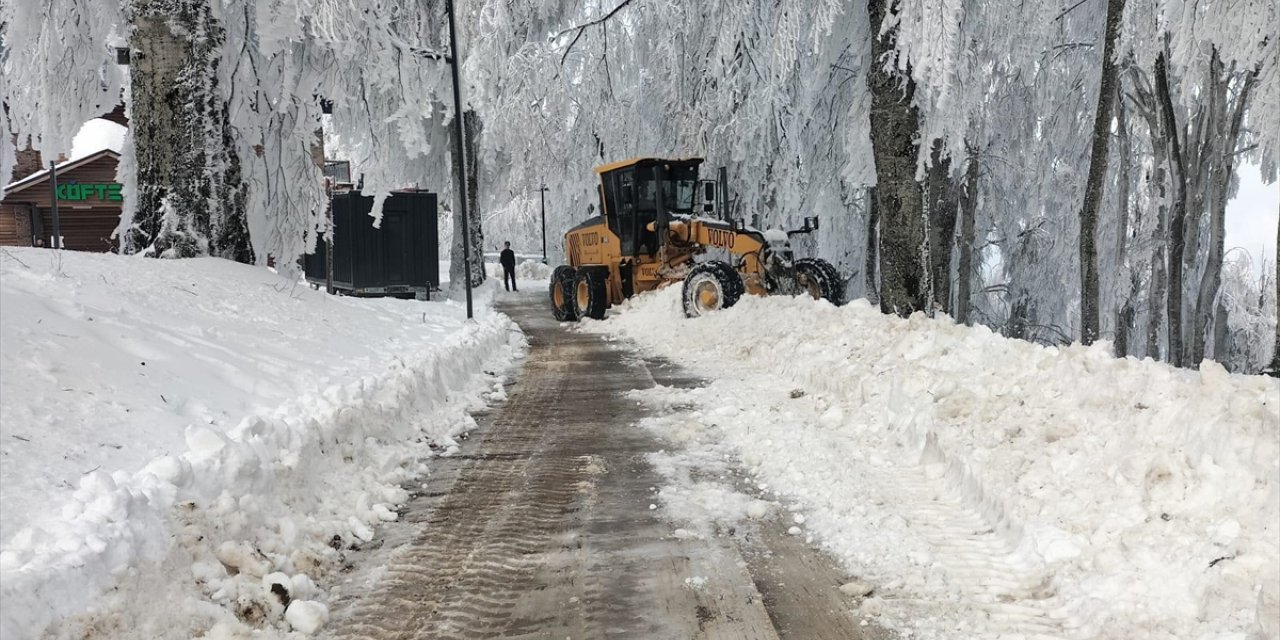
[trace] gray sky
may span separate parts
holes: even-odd
[[[1225,246],[1228,252],[1238,247],[1248,251],[1256,268],[1260,268],[1264,258],[1269,262],[1274,262],[1277,227],[1280,222],[1280,182],[1267,185],[1262,183],[1260,169],[1257,165],[1247,164],[1241,166],[1239,172],[1240,184],[1238,194],[1227,206],[1225,223],[1226,229]]]

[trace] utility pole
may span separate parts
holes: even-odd
[[[50,174],[52,217],[53,232],[52,239],[52,244],[54,249],[62,249],[62,238],[61,234],[57,192],[57,174],[55,161],[50,161]]]
[[[548,189],[543,182],[540,187],[541,219],[542,243],[542,262],[547,265],[546,232],[545,201],[545,193]]]
[[[449,22],[453,95],[455,108],[454,121],[454,144],[458,170],[455,194],[455,204],[462,216],[464,236],[463,241],[464,271],[466,294],[466,314],[468,319],[473,318],[471,258],[470,254],[471,232],[467,207],[466,189],[467,181],[463,139],[463,115],[459,76],[459,65],[460,55],[457,36],[454,4],[453,0],[449,0],[446,4]]]

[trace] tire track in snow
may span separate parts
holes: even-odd
[[[976,479],[966,478],[962,462],[944,462],[945,456],[931,436],[926,438],[924,458],[921,464],[908,464],[887,468],[877,487],[887,504],[896,505],[898,513],[921,534],[933,552],[930,560],[937,562],[953,589],[954,601],[891,599],[894,604],[922,607],[922,611],[942,607],[983,612],[982,617],[962,616],[967,620],[977,622],[977,628],[963,630],[967,638],[1023,638],[1041,640],[1072,638],[1073,623],[1055,593],[1052,572],[1037,558],[1032,558],[1009,539],[1023,535],[995,503],[975,497]],[[968,484],[971,492],[962,490]]]
[[[512,619],[518,600],[536,586],[534,578],[550,539],[567,526],[566,517],[578,495],[575,479],[583,474],[589,460],[581,456],[558,457],[537,450],[545,447],[541,431],[528,429],[529,414],[517,409],[501,413],[486,436],[481,452],[463,469],[452,489],[424,523],[422,535],[389,562],[384,579],[351,613],[333,626],[334,636],[382,640],[420,638],[463,639],[519,636],[521,625]],[[528,404],[539,405],[554,399],[555,388],[545,387],[527,391]],[[404,613],[411,613],[414,624],[405,624]]]
[[[367,640],[589,638],[736,640],[852,640],[868,636],[850,620],[827,561],[804,548],[787,548],[790,558],[771,557],[775,574],[764,578],[776,604],[769,608],[734,538],[693,540],[673,535],[673,528],[652,505],[660,478],[647,459],[661,445],[635,425],[647,412],[624,392],[653,385],[655,377],[676,382],[681,372],[624,360],[622,352],[587,334],[567,331],[547,320],[542,302],[515,309],[530,338],[531,352],[508,402],[489,416],[474,454],[461,456],[465,461],[438,460],[437,490],[417,497],[405,509],[401,524],[416,530],[400,547],[379,553],[386,561],[341,587],[349,595],[336,601],[326,636]],[[796,588],[777,579],[791,569],[819,574],[818,567],[829,571],[809,586],[828,591],[826,601],[787,596]],[[839,630],[835,634],[813,635],[802,630],[820,627]],[[830,624],[794,625],[806,619],[828,620]],[[771,615],[800,630],[775,627]],[[448,464],[460,465],[449,487]]]

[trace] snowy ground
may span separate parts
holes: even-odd
[[[4,249],[0,257],[0,517],[1,636],[7,640],[33,637],[52,622],[52,636],[187,638],[216,629],[212,636],[235,637],[251,628],[305,631],[323,622],[325,589],[348,547],[365,543],[407,497],[400,484],[429,469],[428,457],[450,451],[454,437],[474,426],[465,410],[502,395],[499,375],[520,351],[523,339],[508,318],[490,311],[491,284],[478,291],[477,320],[467,323],[459,303],[332,298],[260,269],[214,259],[166,261],[42,250]]]
[[[782,510],[789,530],[827,548],[857,580],[845,587],[861,595],[859,614],[914,638],[1002,637],[1271,639],[1280,636],[1280,387],[1275,379],[1230,375],[1211,362],[1192,372],[1148,361],[1113,359],[1108,346],[1047,348],[939,320],[886,317],[860,300],[842,308],[809,299],[745,297],[735,308],[690,321],[680,313],[678,286],[637,298],[583,329],[634,341],[641,349],[680,363],[710,380],[701,390],[659,389],[636,393],[636,398],[670,410],[647,423],[675,445],[653,461],[677,483],[661,491],[662,507],[697,530],[698,513],[724,521]],[[749,469],[755,486],[744,494],[724,471],[735,464]]]

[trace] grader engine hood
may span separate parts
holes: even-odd
[[[732,223],[717,219],[680,216],[672,218],[668,226],[669,237],[678,244],[695,243],[717,248],[725,249],[733,253],[753,252],[769,248],[770,244],[764,234],[758,230],[747,227],[735,227]]]
[[[617,252],[617,240],[610,232],[603,216],[597,216],[578,225],[566,232],[564,249],[567,260],[570,265],[575,266],[586,264],[600,264],[606,261],[608,252]]]

